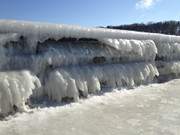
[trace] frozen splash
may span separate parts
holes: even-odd
[[[70,100],[77,101],[82,97],[86,97],[90,94],[95,94],[100,93],[108,89],[117,88],[132,88],[139,85],[151,83],[160,75],[175,73],[179,74],[179,60],[180,56],[179,51],[180,37],[176,36],[128,31],[113,30],[98,28],[84,28],[77,26],[60,25],[40,23],[24,22],[0,20],[0,25],[0,80],[1,85],[0,94],[0,114],[5,115],[14,111],[25,111],[30,97],[36,100],[43,97],[48,97],[50,100],[60,102],[64,100]]]
[[[35,76],[31,75],[29,71],[16,71],[12,72],[12,71],[10,72],[0,72],[0,115],[5,115],[8,113],[15,111],[25,111],[26,109],[25,103],[30,96],[33,92],[32,91],[36,88],[40,87],[41,85],[39,79]]]
[[[84,66],[85,67],[77,66],[73,67],[63,68],[56,69],[56,70],[49,73],[49,76],[47,80],[46,79],[45,91],[49,98],[49,99],[57,101],[61,101],[61,100],[66,97],[73,98],[76,102],[79,97],[79,95],[83,96],[87,96],[89,94],[87,93],[94,94],[98,93],[101,91],[106,88],[112,89],[115,88],[132,88],[141,84],[147,84],[152,82],[155,76],[158,76],[159,74],[155,65],[150,63],[135,63],[131,64],[106,64],[108,65]]]
[[[122,53],[124,55],[129,54],[127,55],[132,54],[136,54],[136,56],[130,55],[131,59],[133,59],[134,58],[137,62],[138,57],[142,57],[144,61],[153,61],[155,58],[157,53],[157,49],[155,43],[151,40],[133,40],[117,39],[103,39],[102,42],[116,49]]]

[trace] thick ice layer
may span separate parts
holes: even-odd
[[[36,87],[40,87],[40,83],[38,78],[32,75],[31,74],[29,71],[25,71],[17,72],[13,71],[15,72],[0,72],[0,115],[6,115],[11,112],[16,111],[24,111],[26,108],[25,103],[32,93],[32,89],[33,91]]]
[[[0,40],[1,43],[4,44],[4,41],[8,42],[9,41],[17,41],[18,37],[20,41],[20,37],[24,39],[20,45],[21,47],[17,44],[12,44],[12,46],[17,45],[17,48],[23,48],[23,50],[18,50],[23,52],[28,51],[35,54],[38,50],[38,46],[40,42],[42,46],[47,44],[42,44],[50,39],[57,40],[64,38],[71,38],[80,39],[84,38],[95,39],[103,42],[121,52],[124,56],[128,56],[127,59],[133,60],[133,58],[141,59],[145,60],[154,58],[157,51],[153,41],[157,44],[158,50],[158,57],[163,57],[167,55],[169,59],[173,59],[179,57],[178,54],[179,51],[180,37],[176,36],[159,34],[146,33],[140,32],[125,31],[117,30],[113,30],[98,28],[84,28],[77,26],[60,25],[54,24],[41,23],[37,23],[18,21],[14,21],[0,20],[0,30],[1,36],[0,34],[1,39],[7,39],[2,41]],[[76,58],[83,59],[82,56],[78,56],[82,53],[77,53],[78,57],[71,57],[71,61],[68,57],[68,60],[66,58],[71,54],[66,55],[66,53],[58,52],[56,47],[55,51],[50,51],[57,56],[55,56],[53,56],[53,59],[48,59],[51,61],[59,61],[59,57],[62,61],[62,63],[65,63],[69,60],[68,64],[73,63],[78,63],[79,60]],[[110,54],[103,53],[103,55],[109,56]],[[90,56],[94,54],[88,53],[86,55]],[[111,54],[115,54],[113,51]],[[130,40],[125,40],[129,38]],[[133,41],[132,39],[137,39]],[[55,58],[56,57],[58,58],[58,60]],[[32,52],[30,51],[35,50]],[[174,52],[172,51],[177,50]],[[98,54],[98,52],[95,53]],[[117,60],[117,58],[114,59]],[[88,57],[87,60],[88,62]]]
[[[0,34],[0,69],[2,65],[5,64],[6,60],[5,52],[6,54],[6,52],[4,48],[4,45],[9,42],[18,41],[19,39],[19,35],[15,33],[8,33],[4,34]]]
[[[180,75],[180,61],[173,61],[167,62],[159,61],[158,63],[157,61],[157,65],[156,63],[159,72],[160,72],[161,75],[168,75],[169,74]]]
[[[54,24],[41,23],[37,23],[18,21],[14,21],[0,20],[0,42],[1,46],[11,41],[20,41],[23,36],[23,40],[21,43],[11,44],[13,46],[17,46],[16,48],[22,48],[15,53],[36,53],[38,50],[37,46],[38,46],[40,42],[42,46],[48,44],[48,41],[46,44],[45,42],[50,39],[59,40],[63,38],[74,38],[78,39],[85,38],[95,39],[103,42],[107,45],[112,47],[119,51],[119,54],[121,54],[128,60],[133,60],[131,61],[140,60],[146,60],[145,61],[154,59],[157,52],[154,42],[157,44],[158,52],[158,57],[168,57],[168,59],[175,59],[179,58],[179,51],[180,37],[176,36],[159,34],[136,32],[129,31],[113,30],[98,28],[84,28],[77,26],[60,25]],[[61,49],[62,52],[58,51],[56,47],[55,49],[49,49],[47,52],[47,56],[50,57],[48,61],[53,62],[59,65],[65,64],[72,64],[70,63],[80,64],[77,62],[83,60],[81,61],[85,62],[84,57],[84,53],[86,56],[85,60],[89,61],[92,59],[91,56],[99,54],[97,50],[93,52],[88,50],[87,52],[82,49],[82,51],[78,52],[74,49],[71,50],[73,57],[68,52]],[[114,51],[110,50],[111,53],[107,53],[102,51],[102,56],[108,56],[113,57],[116,62],[119,55]],[[3,59],[5,59],[3,48],[0,49]],[[78,54],[74,57],[74,51]],[[13,47],[12,46],[11,50],[15,48]],[[29,51],[33,49],[33,52]],[[44,61],[47,61],[46,57]],[[73,46],[74,42],[71,43]],[[125,40],[129,38],[130,40]],[[137,39],[133,41],[132,39]]]
[[[50,67],[56,67],[72,65],[99,64],[125,63],[134,62],[154,61],[157,51],[156,47],[153,41],[147,40],[148,41],[129,40],[125,40],[121,39],[117,47],[120,47],[115,49],[114,44],[109,44],[108,42],[104,44],[98,41],[61,41],[55,42],[57,41],[47,41],[39,45],[38,54],[34,54],[32,53],[28,54],[24,54],[21,49],[15,47],[11,48],[12,44],[8,44],[6,47],[6,60],[3,64],[2,69],[9,69],[7,70],[14,69],[18,70],[21,69],[28,69],[32,71],[36,74],[38,74],[43,71]]]
[[[123,39],[130,39],[145,40],[149,40],[149,39],[157,41],[176,42],[180,42],[180,37],[160,34],[148,33],[142,32],[138,32],[122,30],[113,30],[101,28],[85,28],[77,26],[63,25],[54,24],[42,23],[36,23],[20,21],[0,20],[0,33],[17,33],[24,36],[29,38],[32,44],[38,41],[43,42],[48,39],[55,39],[57,40],[63,38],[61,37],[65,37],[70,38],[68,37],[77,38],[87,38],[102,39],[106,38]]]
[[[141,57],[145,58],[143,59],[145,60],[154,60],[156,56],[157,52],[157,49],[155,43],[151,40],[139,41],[141,40],[133,40],[117,39],[103,39],[102,42],[120,51],[121,54],[122,52],[122,55],[130,55],[133,57],[130,59]]]
[[[156,43],[158,50],[158,58],[162,60],[180,60],[180,43],[166,42],[167,43],[162,42],[160,43]]]
[[[1,46],[11,41],[18,41],[20,36],[16,33],[7,33],[3,34],[0,34],[0,44]]]
[[[79,96],[87,96],[88,93],[96,93],[102,90],[105,90],[105,88],[125,87],[129,87],[131,88],[137,85],[149,83],[153,81],[154,77],[159,75],[159,74],[154,64],[146,63],[136,63],[132,64],[123,64],[125,65],[119,64],[98,65],[90,66],[91,65],[85,66],[76,66],[64,68],[60,68],[56,70],[51,72],[48,76],[48,78],[45,82],[45,92],[51,100],[61,101],[61,99],[67,97],[75,99],[73,100],[78,100]]]

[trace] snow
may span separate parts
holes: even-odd
[[[3,135],[30,135],[34,134],[43,135],[47,135],[51,134],[56,135],[60,134],[67,135],[77,134],[80,135],[92,135],[96,134],[101,135],[115,135],[120,134],[129,135],[133,134],[134,135],[144,134],[149,135],[157,135],[161,134],[168,135],[179,135],[180,129],[179,130],[180,118],[179,120],[180,114],[180,80],[173,80],[173,81],[161,84],[152,84],[148,86],[142,86],[133,90],[115,91],[99,96],[94,96],[89,98],[85,100],[82,100],[78,103],[74,103],[63,106],[33,109],[31,113],[19,113],[14,116],[10,116],[6,118],[6,121],[0,121],[0,134]]]

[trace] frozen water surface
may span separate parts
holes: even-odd
[[[147,86],[143,86],[139,87],[134,90],[126,90],[118,91],[114,90],[113,92],[105,94],[101,96],[96,96],[90,97],[85,100],[81,100],[77,103],[74,103],[67,105],[59,107],[53,107],[37,109],[32,109],[32,113],[19,113],[14,116],[10,116],[4,121],[0,121],[0,135],[32,135],[36,134],[41,135],[51,135],[49,134],[57,135],[61,134],[66,135],[72,135],[76,134],[81,135],[92,135],[96,134],[101,135],[116,135],[120,134],[125,135],[161,135],[159,134],[168,135],[179,135],[180,131],[180,80],[173,80],[167,83],[159,84],[154,84]]]

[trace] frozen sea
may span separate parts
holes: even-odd
[[[122,91],[115,90],[100,96],[91,96],[87,99],[81,100],[77,103],[72,103],[67,105],[55,107],[48,107],[32,109],[29,113],[19,113],[13,116],[10,116],[3,121],[0,121],[0,135],[179,135],[180,133],[180,80],[176,79],[166,83],[158,84],[152,84],[147,86],[143,86],[136,88],[132,90],[120,90]]]

